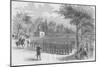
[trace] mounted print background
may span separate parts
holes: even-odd
[[[95,6],[80,5],[64,4],[50,3],[40,2],[30,1],[32,2],[22,1],[12,1],[11,4],[11,45],[11,62],[12,66],[27,65],[49,64],[58,63],[72,62],[91,61],[95,61]]]

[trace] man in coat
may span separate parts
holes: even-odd
[[[37,60],[39,60],[40,59],[41,61],[41,49],[42,49],[39,44],[36,48],[36,52]]]

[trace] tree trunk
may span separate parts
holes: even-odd
[[[76,25],[76,47],[78,52],[79,47],[79,43],[78,32],[78,25]]]
[[[80,38],[82,42],[82,35],[83,29],[81,29],[81,36],[80,34],[81,37]]]

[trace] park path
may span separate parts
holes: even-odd
[[[61,63],[61,61],[58,59],[63,57],[67,57],[67,55],[56,55],[57,54],[41,53],[41,60],[36,60],[36,52],[35,51],[30,51],[31,50],[23,49],[23,48],[18,48],[15,46],[15,42],[14,41],[12,41],[12,65],[30,65],[31,64]],[[69,56],[69,55],[68,56]]]
[[[41,60],[37,60],[36,57],[36,52],[31,50],[21,48],[17,48],[15,45],[15,43],[16,42],[12,41],[12,64],[13,66],[20,65],[28,65],[41,64],[54,63],[59,63],[68,62],[72,62],[72,60],[78,61],[80,60],[74,60],[76,59],[72,56],[74,56],[74,52],[69,55],[60,55],[45,53],[41,53]],[[85,61],[86,61],[86,60],[85,59]],[[87,61],[88,61],[88,60],[87,59]]]

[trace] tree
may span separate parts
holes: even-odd
[[[41,21],[41,23],[39,25],[39,30],[45,32],[46,35],[48,31],[47,20],[45,18],[45,21]]]
[[[23,28],[26,28],[26,33],[29,37],[31,35],[32,31],[31,29],[33,25],[31,18],[32,17],[27,14],[23,14],[23,19],[22,20],[25,27]]]
[[[19,34],[26,34],[30,35],[31,31],[30,29],[32,25],[31,16],[27,16],[29,15],[26,13],[20,13],[22,12],[18,13],[14,16],[13,22],[14,26],[13,24],[14,28],[14,32],[15,30],[17,32],[17,36]]]
[[[76,41],[77,49],[78,51],[79,47],[79,30],[83,27],[84,27],[88,26],[93,27],[93,23],[89,21],[92,19],[93,19],[92,16],[87,13],[87,12],[79,10],[79,12],[77,8],[76,10],[72,5],[64,5],[59,9],[61,10],[57,12],[62,15],[63,15],[65,19],[70,18],[71,19],[70,24],[72,24],[76,26],[76,37],[77,43]],[[85,19],[84,21],[82,20]],[[87,21],[86,22],[86,20],[87,20]],[[90,22],[87,22],[88,21]]]
[[[32,23],[31,18],[31,17],[26,14],[23,14],[22,22],[23,20],[25,24],[31,24]]]
[[[56,23],[54,21],[50,21],[48,24],[48,32],[55,32],[56,30]]]
[[[35,20],[35,24],[34,22],[35,26],[34,29],[35,27],[35,31],[39,31],[39,26],[43,20],[43,18],[39,17]]]
[[[56,30],[59,34],[60,33],[64,32],[64,25],[63,24],[59,24],[58,26],[57,24]]]
[[[20,32],[21,29],[23,29],[22,24],[22,13],[17,13],[15,17],[14,15],[13,24],[13,30],[17,35],[18,36]]]
[[[75,33],[72,29],[66,27],[65,29],[65,33],[67,33],[71,34],[72,32],[72,34]]]

